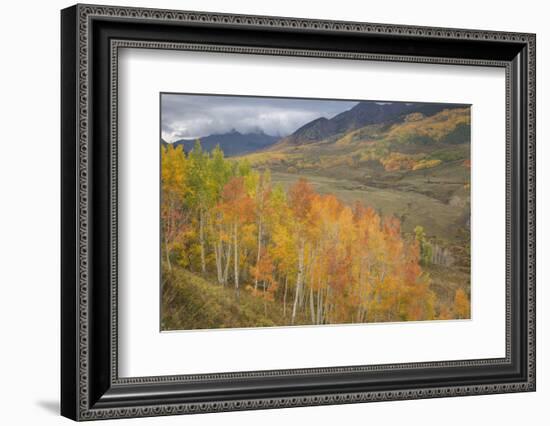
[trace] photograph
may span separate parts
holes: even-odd
[[[160,331],[379,323],[397,323],[407,321],[466,320],[471,318],[470,278],[471,104],[431,103],[416,101],[321,99],[178,93],[160,93]]]

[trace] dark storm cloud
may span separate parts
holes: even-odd
[[[323,116],[329,118],[353,107],[358,102],[348,101],[341,101],[298,99],[227,96],[194,95],[174,94],[163,94],[161,98],[162,138],[169,142],[184,138],[204,137],[213,134],[219,134],[228,132],[234,129],[242,133],[246,133],[262,131],[267,134],[275,136],[286,136],[310,121]]]

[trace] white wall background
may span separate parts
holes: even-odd
[[[2,5],[0,85],[0,251],[0,380],[1,422],[6,425],[31,424],[51,425],[70,423],[58,416],[59,392],[59,182],[59,10],[72,2],[57,0],[42,2],[26,0]],[[413,401],[201,415],[197,416],[109,421],[101,424],[131,424],[246,425],[313,424],[318,425],[351,424],[468,425],[488,422],[499,425],[544,424],[548,421],[548,402],[550,398],[550,314],[550,293],[546,288],[550,275],[550,224],[544,219],[550,217],[550,169],[546,165],[550,159],[550,149],[546,142],[549,137],[550,127],[545,119],[550,113],[548,82],[550,78],[550,35],[544,1],[536,0],[513,1],[505,0],[484,2],[472,0],[446,3],[432,0],[371,2],[344,0],[333,2],[282,0],[255,1],[249,0],[125,0],[115,1],[103,0],[102,4],[120,4],[137,6],[391,23],[533,32],[537,33],[538,123],[538,205],[538,391],[534,393]]]

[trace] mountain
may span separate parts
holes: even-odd
[[[336,122],[325,117],[321,117],[302,126],[293,133],[280,141],[281,144],[298,145],[309,142],[313,142],[322,140],[329,136],[338,133],[338,126]]]
[[[206,151],[212,151],[218,144],[223,151],[226,157],[236,156],[260,150],[272,145],[278,141],[279,137],[268,135],[262,132],[250,133],[243,134],[233,129],[231,132],[220,134],[215,134],[200,138],[202,148]],[[174,147],[182,145],[185,152],[190,152],[195,144],[196,139],[182,139],[173,143]]]
[[[375,118],[361,117],[359,107],[354,111],[355,115],[347,114],[343,116],[352,128],[358,122],[380,121],[391,124],[368,124],[355,130],[340,133],[321,140],[313,140],[324,130],[336,132],[338,122],[326,119],[313,121],[299,131],[312,139],[299,144],[285,145],[278,143],[265,150],[249,154],[243,157],[256,170],[270,169],[272,181],[288,189],[300,178],[305,177],[319,193],[334,195],[349,206],[359,201],[385,214],[392,214],[399,218],[404,232],[413,234],[417,225],[429,230],[430,235],[447,240],[459,241],[463,237],[457,233],[457,229],[465,229],[469,220],[470,186],[471,114],[470,107],[456,107],[449,105],[417,105],[417,109],[404,116],[400,115],[409,109],[399,105],[401,109],[373,108]],[[443,111],[432,114],[437,108]]]
[[[291,145],[278,143],[265,150],[245,155],[247,160],[253,167],[268,167],[273,173],[284,173],[293,175],[302,174],[321,176],[331,179],[335,178],[385,186],[396,183],[391,180],[400,179],[402,175],[420,173],[424,177],[435,168],[444,175],[449,166],[453,171],[444,176],[446,180],[452,175],[454,183],[446,189],[463,182],[465,170],[469,170],[471,132],[469,107],[451,107],[447,105],[442,111],[428,116],[419,112],[409,113],[403,119],[398,115],[399,121],[389,125],[371,124],[319,140],[315,140],[321,130],[335,131],[329,126],[336,126],[333,120],[317,120],[298,130],[310,141]],[[429,187],[439,190],[445,186],[427,185],[421,179],[420,193]],[[448,193],[441,193],[435,198],[449,203]],[[435,108],[431,105],[420,108],[427,114],[433,112]],[[381,119],[385,121],[389,114]]]
[[[395,124],[403,121],[408,114],[415,113],[420,113],[427,117],[434,115],[446,109],[463,107],[466,105],[452,104],[440,104],[428,103],[424,104],[399,102],[385,103],[371,101],[367,102],[360,102],[349,110],[343,112],[330,119],[323,117],[314,120],[301,127],[294,132],[277,143],[277,147],[291,145],[300,145],[322,140],[335,135],[352,131],[368,125],[377,124]]]

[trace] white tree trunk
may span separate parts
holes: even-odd
[[[310,284],[310,296],[309,294],[310,304],[311,320],[312,324],[314,324],[316,323],[315,319],[315,315],[314,296],[313,290]]]
[[[297,311],[298,303],[303,282],[304,274],[304,248],[305,244],[302,240],[300,247],[298,257],[298,271],[297,275],[295,295],[293,307],[291,323],[294,324],[296,316]]]
[[[235,288],[238,295],[239,289],[239,281],[238,260],[238,249],[237,228],[237,223],[235,223],[234,226],[234,272]]]
[[[283,299],[283,317],[286,318],[286,303],[287,299],[288,281],[288,276],[285,276],[285,283]]]
[[[256,272],[254,280],[254,286],[255,290],[257,290],[258,282],[258,270],[260,261],[261,251],[262,226],[262,221],[260,217],[258,225],[258,232],[257,251],[256,268]]]
[[[232,245],[229,241],[227,244],[227,248],[225,256],[226,256],[226,261],[223,276],[223,281],[224,285],[228,283],[229,275],[229,269],[231,257],[232,249]]]
[[[221,240],[221,238],[215,245],[214,251],[215,251],[216,264],[217,276],[218,284],[223,284],[223,265],[222,267],[223,259],[223,244]]]
[[[199,213],[199,237],[200,241],[201,263],[201,269],[203,274],[205,274],[206,270],[205,253],[205,248],[204,227],[204,213],[202,209],[201,209]]]

